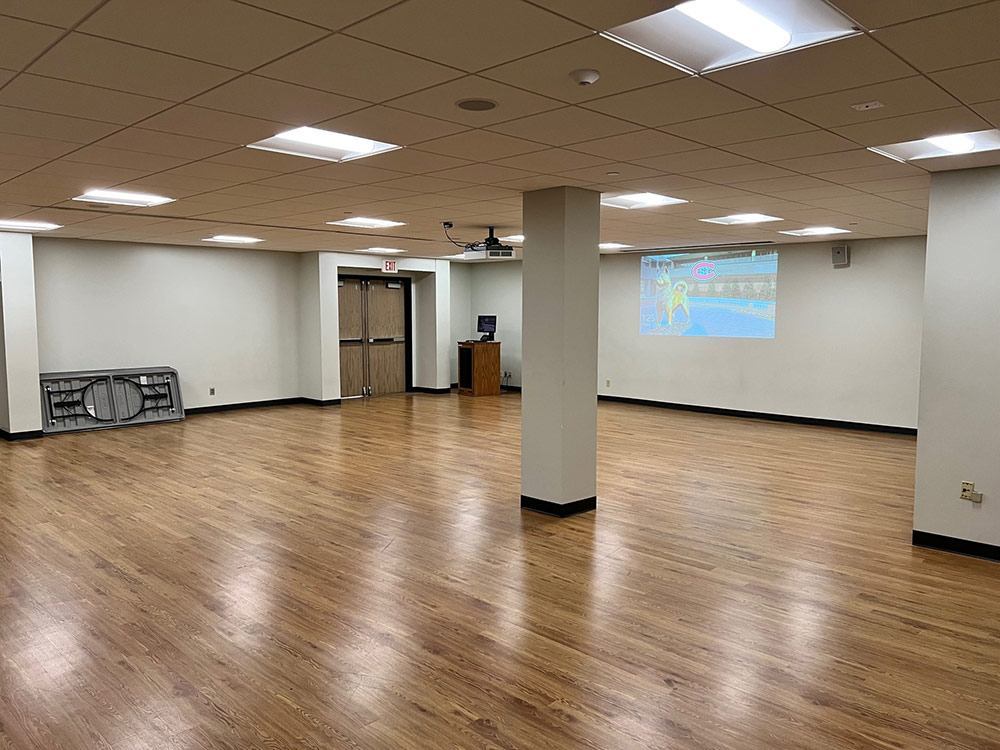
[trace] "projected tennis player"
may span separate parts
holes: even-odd
[[[691,319],[690,316],[688,296],[688,284],[684,281],[679,281],[672,287],[668,309],[668,325],[672,325],[675,312],[679,308],[683,310],[689,323]]]
[[[670,308],[673,292],[670,274],[668,269],[665,265],[661,268],[656,280],[656,327],[661,326],[664,312],[668,313],[668,319],[672,319],[672,313],[670,313]]]

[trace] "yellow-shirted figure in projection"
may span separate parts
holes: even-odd
[[[656,326],[661,326],[663,313],[667,313],[667,324],[672,325],[674,314],[678,308],[682,309],[690,322],[690,317],[688,297],[688,284],[684,281],[679,281],[675,284],[672,283],[668,268],[663,265],[656,279],[657,294],[656,313]]]

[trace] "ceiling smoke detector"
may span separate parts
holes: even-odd
[[[456,106],[464,110],[477,112],[488,111],[496,108],[497,104],[494,100],[480,99],[473,98],[471,99],[466,99],[456,102]]]
[[[571,79],[579,86],[588,86],[597,82],[600,77],[600,72],[593,69],[579,69],[573,71],[569,74]]]

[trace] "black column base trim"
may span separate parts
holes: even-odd
[[[435,388],[416,386],[410,388],[410,392],[427,394],[442,395],[451,393],[451,387],[443,388]]]
[[[564,518],[595,510],[597,506],[597,496],[562,504],[521,495],[521,508],[560,518]]]
[[[519,385],[502,385],[501,390],[503,391],[520,393],[522,391],[522,387]]]
[[[302,403],[314,406],[322,407],[337,406],[341,405],[341,399],[332,399],[322,400],[303,397],[298,400]]]
[[[38,439],[44,437],[44,433],[40,430],[32,431],[26,431],[10,433],[4,430],[0,429],[0,439],[10,442],[15,442]]]
[[[186,416],[246,409],[265,407],[306,404],[323,407],[330,406],[336,406],[341,404],[341,399],[320,400],[302,397],[287,398],[257,401],[193,407],[185,409]]]
[[[912,534],[912,544],[916,546],[943,551],[995,561],[1000,561],[1000,546],[915,530]]]
[[[697,405],[684,404],[626,397],[606,395],[598,395],[598,401],[624,403],[693,412],[800,424],[896,434],[917,435],[917,428],[866,423],[749,411]]]

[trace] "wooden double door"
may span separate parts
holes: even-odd
[[[390,280],[375,278],[339,277],[340,352],[341,395],[345,398],[383,395],[407,391],[409,380],[409,279]]]

